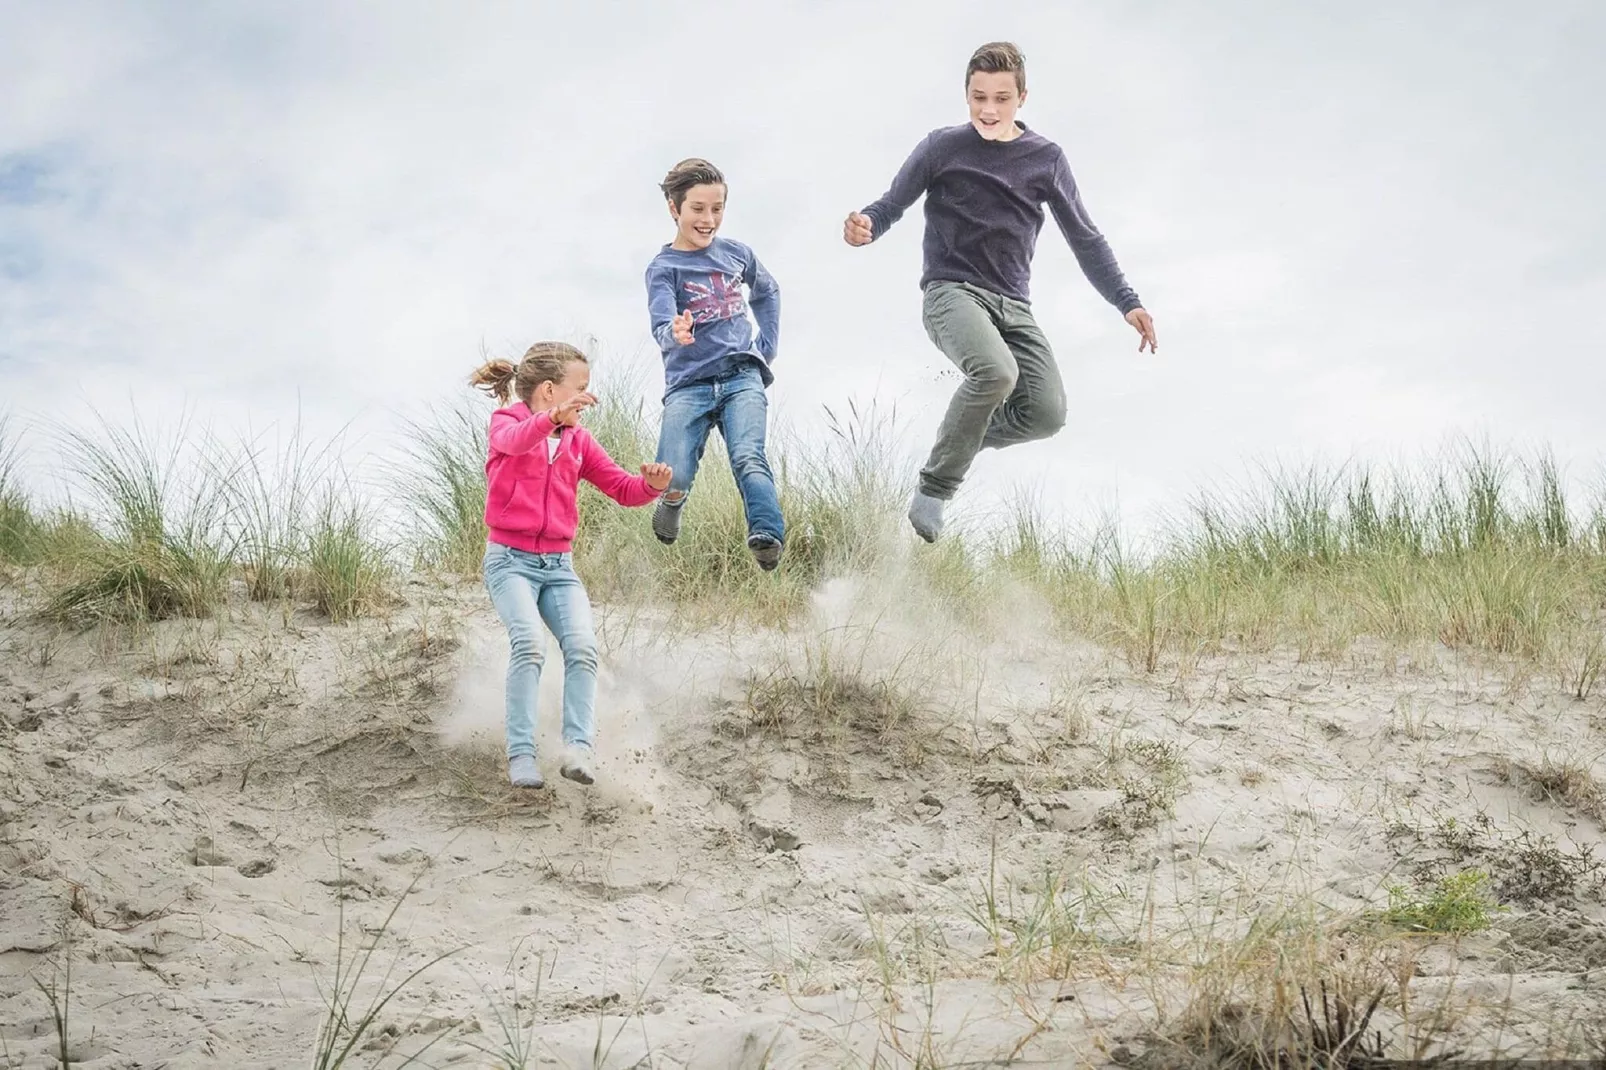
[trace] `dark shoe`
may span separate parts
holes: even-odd
[[[763,533],[755,533],[747,538],[747,545],[763,571],[772,571],[778,567],[784,546],[780,540],[771,535]]]
[[[665,498],[660,497],[652,516],[652,528],[655,535],[661,543],[668,545],[674,543],[678,536],[684,499],[678,504],[672,504]]]

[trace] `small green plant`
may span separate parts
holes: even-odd
[[[1392,925],[1414,932],[1457,935],[1481,931],[1490,925],[1493,916],[1505,910],[1493,900],[1489,889],[1490,878],[1483,870],[1469,869],[1441,877],[1424,894],[1399,884],[1389,886],[1389,905],[1382,919]]]
[[[1594,857],[1593,845],[1585,843],[1563,852],[1549,836],[1537,836],[1527,829],[1513,835],[1497,828],[1487,814],[1481,811],[1468,821],[1458,821],[1454,816],[1440,815],[1430,828],[1419,828],[1403,821],[1391,826],[1391,839],[1409,840],[1436,853],[1414,862],[1414,877],[1422,885],[1433,886],[1474,862],[1476,870],[1487,874],[1491,891],[1498,901],[1525,904],[1556,901],[1579,895],[1598,896],[1606,890],[1602,863]],[[1406,858],[1415,852],[1404,846],[1396,848]],[[1509,770],[1520,773],[1520,767],[1512,762]]]

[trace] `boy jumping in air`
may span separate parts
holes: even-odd
[[[779,287],[747,245],[719,236],[728,188],[722,173],[706,160],[692,158],[675,164],[660,186],[677,233],[648,266],[645,277],[652,332],[663,353],[666,386],[657,460],[673,469],[670,485],[655,509],[651,523],[657,539],[668,545],[678,537],[682,514],[711,430],[718,425],[744,505],[748,532],[746,543],[762,570],[775,570],[781,558],[785,532],[774,479],[766,456],[767,388],[774,379],[769,365],[776,355],[779,326]]]
[[[846,218],[843,237],[850,246],[864,246],[882,236],[924,192],[923,323],[931,340],[965,375],[945,413],[909,509],[909,521],[923,540],[934,543],[942,530],[944,505],[954,496],[980,449],[1003,447],[1053,436],[1067,418],[1064,388],[1050,345],[1032,317],[1029,290],[1031,263],[1046,204],[1088,279],[1140,334],[1139,352],[1157,349],[1154,325],[1084,207],[1062,148],[1015,119],[1026,98],[1024,58],[1013,43],[993,42],[975,50],[965,70],[970,122],[933,131],[912,152],[881,199]]]

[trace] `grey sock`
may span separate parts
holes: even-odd
[[[659,541],[665,544],[671,544],[677,539],[680,527],[682,509],[684,504],[684,497],[680,502],[672,504],[667,499],[660,497],[652,516],[652,529]]]
[[[534,756],[520,755],[509,759],[509,771],[510,781],[514,787],[539,789],[545,785]]]
[[[912,498],[908,513],[908,517],[917,534],[928,543],[934,543],[943,529],[943,512],[946,502],[917,491]]]
[[[567,745],[560,770],[561,775],[565,778],[584,785],[594,784],[593,757],[590,746],[578,744]]]

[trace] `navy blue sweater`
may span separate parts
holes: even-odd
[[[1011,141],[989,141],[967,123],[933,131],[918,145],[899,170],[886,194],[862,210],[872,221],[872,236],[880,238],[924,192],[925,198],[924,263],[920,286],[939,280],[965,282],[1025,302],[1029,301],[1031,263],[1047,206],[1094,289],[1124,314],[1142,305],[1136,293],[1126,281],[1109,246],[1084,207],[1064,152],[1056,143],[1027,128]]]

